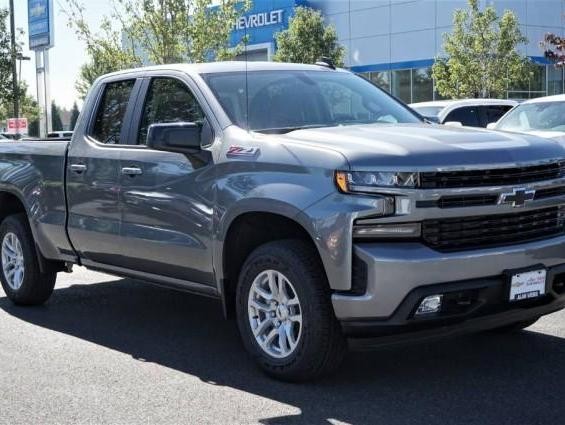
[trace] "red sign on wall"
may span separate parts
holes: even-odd
[[[7,133],[10,134],[27,134],[28,132],[28,122],[27,118],[9,118],[7,121]]]

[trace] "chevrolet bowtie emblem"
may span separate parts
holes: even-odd
[[[498,201],[498,205],[503,205],[510,204],[514,207],[523,207],[526,203],[534,200],[536,191],[532,189],[530,190],[523,188],[516,188],[510,193],[504,193],[500,194]]]

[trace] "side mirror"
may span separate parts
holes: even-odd
[[[149,128],[147,138],[147,147],[157,150],[189,154],[193,154],[201,150],[202,134],[202,124],[191,122],[181,122],[177,123],[164,123],[152,124]]]
[[[444,123],[445,126],[454,127],[461,127],[464,125],[460,122],[454,121],[449,121]]]
[[[490,130],[495,130],[496,128],[496,122],[491,122],[493,123],[488,123],[486,128]]]

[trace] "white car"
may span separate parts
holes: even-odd
[[[489,123],[493,123],[497,121],[507,112],[519,103],[513,100],[493,99],[465,99],[461,100],[448,100],[416,103],[408,105],[430,121],[453,126],[486,127]]]
[[[489,129],[512,132],[525,133],[565,142],[565,94],[545,97],[528,100],[513,109],[505,115],[496,123],[488,126]]]

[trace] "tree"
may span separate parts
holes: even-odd
[[[551,33],[545,34],[544,40],[540,43],[542,48],[544,51],[544,56],[552,62],[559,67],[565,67],[565,38],[556,35]]]
[[[111,15],[103,18],[99,33],[93,32],[84,17],[85,7],[77,0],[66,0],[68,24],[85,44],[89,60],[81,69],[76,87],[83,98],[91,84],[101,75],[118,70],[140,66],[145,63],[162,64],[185,62],[204,62],[235,57],[242,48],[241,43],[233,48],[229,47],[230,34],[236,19],[250,7],[250,0],[223,0],[219,2],[212,0],[109,0],[113,7]]]
[[[444,35],[444,46],[445,56],[436,58],[433,68],[433,75],[438,93],[443,96],[455,98],[474,97],[503,97],[510,86],[528,81],[532,65],[527,58],[517,52],[517,47],[528,42],[520,31],[517,18],[511,11],[507,11],[499,18],[492,6],[479,10],[478,0],[468,0],[469,9],[457,10],[454,14],[454,27],[452,33]]]
[[[70,123],[70,130],[74,130],[79,117],[80,113],[78,106],[76,102],[74,102],[71,110]]]
[[[295,12],[289,23],[289,28],[276,34],[276,40],[277,50],[273,59],[278,62],[315,63],[323,57],[327,57],[332,60],[336,66],[343,66],[345,48],[339,44],[335,27],[326,25],[321,12],[315,10],[307,7],[300,6],[295,8]]]
[[[63,125],[61,115],[61,111],[54,101],[52,101],[51,106],[51,112],[52,130],[55,131],[62,131],[63,129]]]

